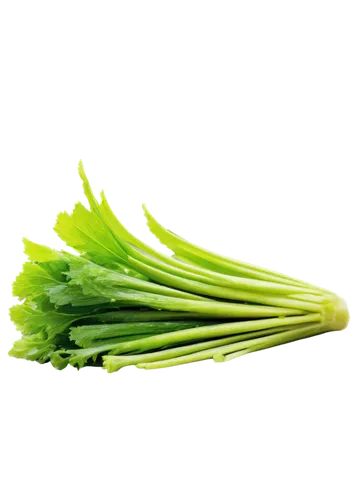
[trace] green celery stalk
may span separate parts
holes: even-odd
[[[333,330],[342,330],[347,324],[349,319],[345,302],[341,298],[337,304],[328,311],[321,322],[308,325],[285,331],[248,340],[241,339],[241,341],[220,347],[207,349],[199,352],[196,351],[190,354],[158,361],[139,363],[135,366],[139,368],[151,369],[180,365],[212,358],[216,361],[223,361],[232,359],[241,355],[295,341],[324,333]],[[241,353],[239,351],[246,351]]]
[[[267,348],[317,335],[324,333],[324,329],[318,325],[314,325],[266,336],[268,337],[258,338],[250,340],[244,340],[231,344],[225,346],[217,347],[174,358],[158,361],[137,364],[137,368],[153,369],[162,368],[190,363],[214,358],[213,359],[217,361],[224,361],[227,354],[234,353],[244,350],[247,352],[256,347]]]
[[[308,301],[312,303],[320,304],[329,303],[330,298],[332,298],[332,294],[328,295],[320,296],[321,295],[303,294],[293,294],[288,296],[289,298],[297,300]]]
[[[291,330],[298,325],[284,325],[278,327],[268,328],[263,330],[242,334],[227,336],[213,340],[188,344],[147,353],[136,354],[114,355],[112,354],[103,356],[103,367],[110,373],[117,371],[121,368],[132,365],[137,365],[141,363],[151,362],[175,358],[192,353],[231,344],[246,339],[255,338],[258,336],[264,336]]]
[[[98,344],[78,349],[68,349],[59,352],[65,355],[70,355],[69,362],[73,366],[83,367],[89,359],[96,361],[97,357],[104,352],[108,352],[112,355],[123,353],[134,353],[145,352],[171,345],[176,345],[190,341],[197,340],[204,338],[213,338],[223,336],[227,337],[225,341],[233,342],[228,335],[241,332],[244,333],[238,337],[242,340],[263,335],[267,335],[271,330],[276,331],[282,331],[282,328],[287,328],[294,324],[298,324],[298,318],[288,318],[281,320],[277,319],[273,320],[264,320],[260,322],[245,322],[214,325],[199,327],[158,335],[145,334],[136,336],[131,338],[127,336],[122,338],[118,337],[112,338],[98,339]],[[316,315],[308,315],[300,318],[300,323],[311,323],[318,319]],[[184,346],[183,352],[197,352],[200,348],[197,343],[190,346]],[[262,331],[256,331],[261,328]]]
[[[148,333],[144,333],[140,334],[132,334],[128,336],[124,335],[108,338],[97,338],[90,339],[83,341],[81,340],[77,342],[78,349],[72,349],[72,353],[79,353],[83,349],[95,347],[101,347],[100,352],[106,352],[112,349],[121,343],[131,341],[144,339],[149,337],[154,334]],[[110,344],[110,349],[108,348],[108,344]]]
[[[189,266],[184,262],[180,262],[157,251],[134,236],[121,224],[112,211],[102,190],[101,197],[102,201],[100,205],[95,198],[85,173],[81,160],[79,166],[79,171],[83,184],[85,194],[94,213],[100,218],[122,250],[125,248],[125,243],[129,243],[150,255],[161,261],[171,265],[191,272],[195,266]],[[190,248],[204,254],[210,260],[219,261],[223,260],[226,265],[234,264],[236,270],[240,266],[247,277],[268,281],[305,287],[316,288],[310,285],[276,272],[268,270],[232,259],[227,258],[214,254],[194,245],[166,230],[156,221],[143,204],[144,213],[147,218],[147,223],[152,232],[157,236],[155,230],[159,231],[159,235],[173,236]],[[197,272],[200,273],[200,268],[197,268]]]
[[[113,338],[100,341],[92,346],[81,349],[69,349],[55,352],[57,357],[60,354],[68,356],[68,364],[73,368],[83,368],[90,358],[95,362],[100,354],[107,352],[111,355],[119,354],[117,352],[128,352],[132,353],[141,352],[141,348],[139,346],[144,344],[148,346],[145,350],[150,350],[150,342],[154,335],[148,335],[139,339],[131,340],[127,342],[123,339]],[[148,360],[172,358],[174,354],[186,353],[190,352],[195,353],[200,350],[208,347],[208,342],[196,343],[175,349],[169,349],[165,351],[158,352],[137,356],[133,354],[124,358],[127,364],[131,358],[141,362]],[[281,331],[285,327],[281,326],[278,328],[273,328],[251,333],[247,333],[239,336],[240,340],[255,338],[261,335],[266,336],[277,331]],[[211,346],[229,344],[234,341],[229,337],[222,337],[224,338],[214,340]]]
[[[185,312],[168,311],[158,310],[160,311],[152,310],[129,309],[131,310],[127,310],[109,311],[96,314],[92,317],[101,322],[108,323],[114,322],[116,323],[121,321],[126,323],[131,322],[171,321],[190,320],[194,319],[199,320],[211,319],[210,314]]]
[[[190,293],[170,287],[164,286],[160,284],[141,280],[134,277],[128,276],[116,271],[104,268],[96,264],[83,262],[70,263],[70,269],[66,274],[71,278],[72,282],[81,286],[83,283],[83,279],[87,280],[90,277],[101,279],[102,282],[112,282],[121,287],[161,295],[194,300],[204,300],[203,298],[195,294]]]
[[[150,255],[138,250],[134,247],[126,242],[122,241],[122,245],[129,257],[128,261],[137,269],[140,264],[148,276],[149,272],[153,272],[153,269],[162,271],[168,274],[216,286],[218,285],[236,289],[242,289],[244,283],[245,288],[250,288],[250,284],[254,285],[257,284],[257,279],[251,282],[246,280],[253,278],[247,278],[242,280],[243,276],[237,275],[231,275],[225,274],[225,270],[220,269],[217,273],[213,270],[195,265],[188,260],[180,257],[167,258],[170,263],[154,258]],[[288,283],[288,285],[296,287],[297,294],[304,294],[303,286],[299,286],[295,283]],[[174,265],[179,263],[178,259],[186,262],[185,269],[179,268]],[[317,293],[317,290],[311,286],[308,286],[307,291]],[[281,293],[287,292],[288,288],[278,287]]]
[[[112,286],[104,285],[100,282],[93,281],[88,283],[83,287],[85,295],[102,295],[109,298],[112,301],[116,301],[127,304],[129,303],[161,310],[164,309],[168,311],[204,313],[214,317],[229,318],[256,318],[282,316],[290,316],[305,313],[303,308],[301,309],[256,305],[252,305],[209,300],[203,301],[190,300],[178,298],[170,297]]]
[[[281,297],[285,294],[298,293],[299,288],[295,287],[267,282],[261,282],[257,280],[248,280],[243,277],[240,281],[241,289],[236,289],[203,283],[168,274],[160,270],[151,267],[130,257],[129,262],[135,268],[141,270],[142,273],[152,279],[168,286],[173,286],[180,289],[212,297],[221,298],[239,301],[244,301],[261,304],[302,309],[307,311],[320,312],[322,308],[316,304],[306,301],[300,301],[290,298]],[[282,294],[279,296],[272,295],[273,293]],[[255,292],[263,292],[272,292],[264,294]]]
[[[191,271],[195,269],[197,273],[207,272],[200,266],[189,265],[174,258],[168,257],[152,248],[131,234],[118,220],[112,211],[103,192],[101,194],[101,203],[99,204],[95,198],[85,173],[81,160],[79,166],[79,172],[83,182],[84,190],[92,210],[99,218],[117,242],[123,251],[128,251],[128,243],[138,248],[142,251],[154,257],[160,262],[168,263],[172,267],[178,267]],[[202,255],[210,261],[216,263],[241,267],[245,270],[257,274],[251,276],[260,280],[286,284],[298,287],[303,289],[308,287],[311,293],[315,293],[315,291],[328,292],[325,290],[279,273],[233,259],[221,256],[208,251],[190,243],[161,226],[143,205],[144,212],[147,219],[147,223],[153,233],[158,237],[166,240],[163,244],[173,240],[198,255]]]
[[[87,347],[93,340],[108,339],[115,337],[127,336],[129,338],[132,336],[141,334],[154,335],[193,328],[205,325],[209,322],[192,322],[178,321],[176,322],[158,321],[156,322],[133,322],[129,323],[84,325],[71,328],[69,336],[72,341],[83,347]]]
[[[246,276],[256,279],[300,286],[306,286],[313,287],[311,285],[285,275],[237,260],[213,253],[189,242],[171,231],[165,229],[150,213],[143,203],[144,214],[147,220],[147,224],[152,233],[165,245],[175,253],[180,255],[180,250],[186,251],[187,255],[206,259],[211,263],[228,270],[232,270],[235,272],[245,273]]]
[[[322,318],[320,314],[306,314],[308,315],[285,318],[279,318],[245,321],[224,323],[193,328],[180,331],[165,333],[158,335],[151,336],[150,338],[122,343],[119,347],[112,350],[112,354],[119,354],[135,350],[143,352],[167,347],[174,344],[179,344],[184,342],[195,341],[238,334],[241,333],[257,332],[268,328],[279,327],[287,325],[310,323],[315,323],[321,325]]]

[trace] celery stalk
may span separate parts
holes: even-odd
[[[281,318],[247,321],[224,323],[205,326],[170,332],[152,336],[149,338],[126,342],[117,347],[114,347],[111,351],[112,354],[118,354],[127,352],[138,351],[144,352],[192,341],[235,335],[239,333],[245,335],[253,332],[263,332],[269,328],[279,327],[298,324],[313,323],[319,327],[321,324],[321,316],[317,314],[308,315],[286,318]],[[260,337],[260,333],[255,334]]]
[[[143,363],[164,360],[178,357],[192,353],[234,343],[241,340],[251,338],[255,338],[259,335],[267,335],[289,330],[296,327],[296,325],[285,325],[287,326],[282,326],[270,328],[256,332],[223,337],[218,339],[201,342],[160,350],[153,352],[137,354],[114,355],[112,354],[103,356],[103,364],[107,371],[111,373],[125,366],[136,365]]]
[[[244,340],[228,345],[205,350],[191,354],[181,356],[176,358],[172,358],[162,361],[157,361],[137,364],[137,368],[154,369],[180,365],[210,359],[217,361],[225,361],[225,355],[232,353],[237,353],[245,350],[245,354],[256,348],[268,348],[319,334],[324,332],[324,330],[315,325],[286,332],[270,335],[266,337],[244,341]]]

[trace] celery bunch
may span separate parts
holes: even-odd
[[[102,191],[100,203],[96,200],[80,161],[79,170],[90,209],[77,202],[71,215],[65,212],[58,215],[55,231],[66,244],[77,251],[77,255],[63,251],[57,251],[24,239],[26,253],[29,258],[13,285],[13,294],[23,302],[11,308],[10,317],[22,334],[8,354],[12,356],[45,363],[49,360],[56,369],[63,369],[69,364],[78,368],[89,365],[102,366],[112,373],[129,364],[146,369],[167,367],[208,359],[221,362],[252,352],[346,327],[350,318],[345,301],[329,291],[281,274],[213,253],[189,242],[161,226],[144,206],[144,211],[150,231],[174,254],[170,257],[155,250],[132,235],[115,217]]]

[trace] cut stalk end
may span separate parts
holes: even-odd
[[[346,301],[342,298],[338,296],[335,296],[331,303],[325,307],[324,324],[331,331],[335,331],[342,330],[346,328],[349,322],[350,317],[348,307]]]

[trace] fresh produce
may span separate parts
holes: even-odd
[[[213,253],[189,242],[161,226],[143,205],[149,229],[175,255],[169,256],[155,250],[135,237],[121,224],[112,211],[102,191],[100,203],[96,200],[80,161],[79,170],[90,209],[77,202],[72,213],[59,213],[54,230],[66,244],[76,250],[77,254],[55,250],[24,239],[25,252],[29,259],[13,286],[13,293],[22,303],[11,307],[10,317],[22,335],[9,352],[11,356],[44,363],[50,361],[55,368],[62,369],[69,364],[78,368],[86,366],[102,366],[111,373],[129,364],[148,369],[166,367],[209,359],[219,362],[230,360],[245,354],[346,327],[350,318],[345,301],[329,291],[281,274]]]

